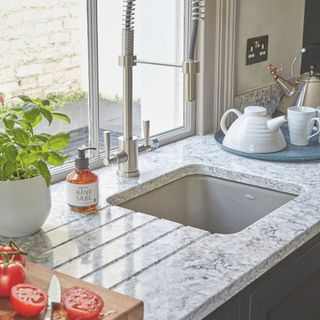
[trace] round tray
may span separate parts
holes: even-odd
[[[235,150],[226,147],[222,145],[224,137],[224,133],[222,131],[218,131],[214,136],[215,139],[221,148],[229,152],[237,155],[254,159],[264,160],[268,161],[287,162],[304,162],[309,161],[320,160],[320,145],[318,142],[318,136],[312,137],[308,146],[297,146],[290,144],[288,125],[284,124],[281,129],[284,135],[287,145],[285,149],[281,151],[272,153],[248,153]]]

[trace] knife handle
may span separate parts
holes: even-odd
[[[53,307],[53,303],[49,303],[45,311],[45,313],[43,319],[44,320],[50,320],[52,319]]]

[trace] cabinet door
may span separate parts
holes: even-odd
[[[240,308],[239,302],[239,298],[237,297],[233,299],[232,299],[223,305],[211,314],[204,318],[203,320],[239,320],[239,306]]]
[[[311,320],[320,319],[320,244],[318,243],[305,252],[304,254],[278,272],[268,281],[259,287],[249,293],[249,307],[248,305],[249,316],[245,319],[256,320]]]

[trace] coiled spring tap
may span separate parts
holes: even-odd
[[[192,0],[191,5],[191,10],[192,28],[192,32],[189,50],[188,57],[189,60],[194,60],[195,58],[195,50],[197,37],[198,29],[198,25],[200,20],[204,20],[205,18],[205,5],[204,0]]]
[[[135,54],[134,53],[134,30],[135,8],[135,0],[124,0],[123,3],[123,7],[122,28],[122,56],[126,56]]]
[[[118,175],[126,177],[134,177],[139,175],[138,162],[138,152],[152,149],[158,147],[158,142],[154,139],[150,139],[150,121],[143,121],[144,135],[144,143],[139,146],[139,139],[133,135],[133,68],[136,64],[136,57],[134,54],[134,28],[135,0],[123,0],[122,36],[122,45],[121,54],[118,61],[123,70],[123,136],[118,138],[118,151],[111,154],[110,150],[111,144],[111,135],[109,131],[104,131],[104,139],[106,156],[105,163],[106,165],[110,162],[117,162],[118,166]]]
[[[205,0],[191,0],[191,8],[192,30],[190,44],[188,54],[188,59],[183,62],[183,67],[185,91],[186,99],[191,102],[196,100],[196,75],[200,70],[199,61],[195,60],[195,51],[197,39],[199,21],[205,19]]]
[[[128,177],[134,177],[139,175],[138,162],[138,152],[155,149],[159,146],[157,139],[150,139],[150,122],[145,120],[143,124],[144,130],[144,143],[139,146],[137,137],[133,136],[133,68],[138,62],[143,64],[143,61],[138,61],[134,53],[134,28],[135,0],[123,0],[122,38],[122,45],[121,54],[119,57],[119,64],[123,69],[123,136],[118,138],[118,151],[110,154],[110,142],[111,136],[109,131],[105,131],[104,138],[106,155],[105,164],[114,161],[118,163],[118,175]],[[192,35],[187,60],[183,62],[182,67],[184,73],[185,93],[187,101],[195,101],[196,97],[196,76],[199,71],[199,61],[195,61],[195,51],[199,21],[204,19],[205,13],[205,5],[204,0],[191,0],[192,16]],[[170,65],[168,66],[181,67],[181,65]]]

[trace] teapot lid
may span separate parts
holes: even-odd
[[[247,106],[249,107],[245,107],[244,112],[246,115],[251,116],[265,116],[267,115],[267,111],[266,108],[259,106]]]

